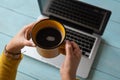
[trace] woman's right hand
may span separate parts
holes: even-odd
[[[75,80],[76,76],[77,69],[81,58],[81,51],[79,47],[75,42],[71,41],[68,41],[67,39],[65,47],[66,52],[66,56],[64,61],[62,65],[60,70],[61,74],[61,76],[62,80]]]

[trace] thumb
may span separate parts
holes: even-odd
[[[31,41],[26,40],[25,43],[26,46],[35,47],[35,44]]]
[[[70,41],[67,40],[66,43],[65,48],[66,52],[66,56],[72,56],[73,55],[72,52],[73,54],[73,49],[71,44]]]

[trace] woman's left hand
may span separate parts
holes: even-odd
[[[8,51],[14,53],[19,53],[24,46],[29,46],[33,47],[36,45],[31,41],[30,40],[31,37],[30,34],[35,23],[31,23],[33,24],[30,24],[26,26],[19,32],[18,31],[18,35],[17,33],[15,37],[13,37],[13,39],[7,44],[6,49]]]

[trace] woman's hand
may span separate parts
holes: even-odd
[[[18,35],[17,33],[15,37],[13,37],[13,39],[7,44],[6,49],[8,52],[17,53],[19,53],[24,46],[29,46],[34,47],[35,45],[32,41],[28,40],[31,38],[30,34],[33,27],[35,23],[31,23],[33,24],[30,24],[26,26],[19,32],[18,31]]]
[[[71,41],[66,41],[65,49],[66,51],[66,56],[64,61],[60,70],[61,74],[62,80],[75,80],[76,76],[77,69],[81,58],[81,51],[79,47],[75,42]]]

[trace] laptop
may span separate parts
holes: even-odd
[[[89,74],[91,68],[96,55],[100,44],[101,42],[101,36],[102,36],[107,24],[111,14],[111,11],[95,6],[81,1],[75,0],[38,0],[38,2],[40,9],[42,15],[39,16],[39,19],[41,19],[45,17],[50,17],[48,18],[56,20],[60,22],[65,26],[66,32],[66,39],[69,40],[75,41],[79,46],[82,51],[82,56],[77,72],[77,76],[84,78],[87,78]],[[62,63],[64,60],[65,56],[61,54],[60,55],[56,57],[51,59],[45,58],[39,55],[36,50],[35,48],[26,47],[22,50],[27,51],[23,54],[25,54],[40,61],[47,63],[55,67],[60,68]]]

